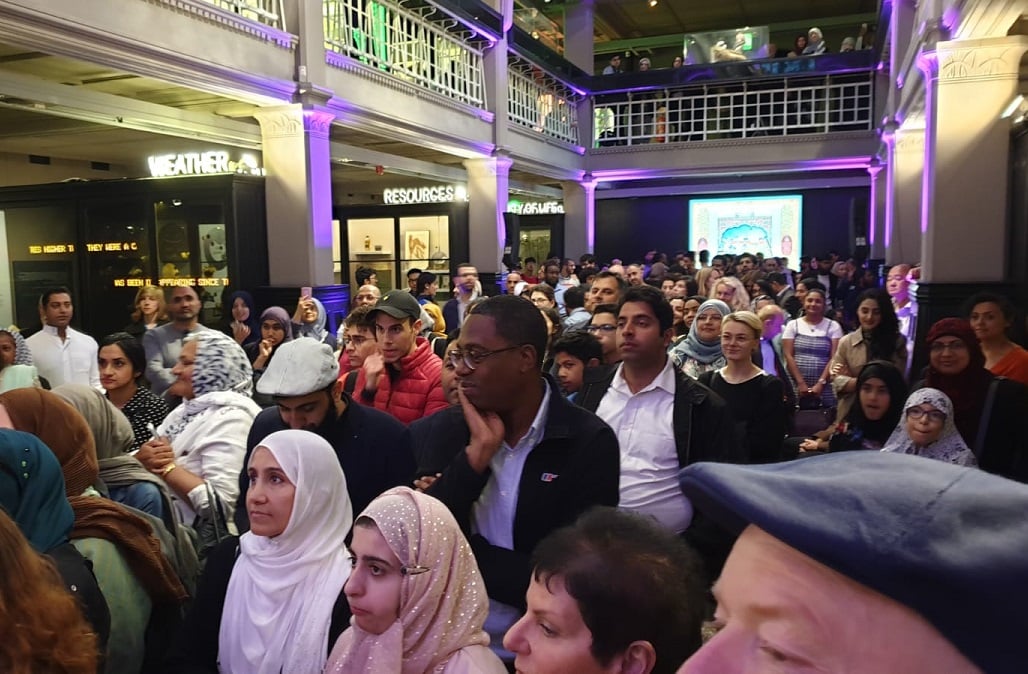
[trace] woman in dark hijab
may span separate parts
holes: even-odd
[[[979,468],[1023,482],[1028,481],[1028,443],[1019,422],[1028,408],[1028,388],[1012,380],[995,376],[985,368],[985,359],[970,323],[966,319],[948,318],[934,323],[927,336],[930,358],[923,383],[913,388],[929,387],[941,390],[953,403],[954,420],[961,436],[977,457]]]

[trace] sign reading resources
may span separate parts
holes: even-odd
[[[468,197],[466,187],[458,184],[445,184],[425,187],[389,188],[383,190],[383,204],[390,205],[422,204],[433,203],[444,203],[456,201],[466,201]]]
[[[507,212],[520,215],[555,214],[561,214],[565,213],[563,203],[559,201],[533,202],[522,202],[515,200],[509,200],[507,207]]]
[[[233,160],[227,151],[210,151],[206,152],[192,152],[177,154],[154,155],[146,158],[152,177],[167,177],[205,175],[233,173],[262,176],[266,173],[259,165],[258,159],[252,154],[241,154],[237,160]]]

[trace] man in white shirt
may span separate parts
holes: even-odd
[[[70,327],[70,322],[73,316],[73,305],[70,292],[67,287],[57,287],[44,292],[40,299],[40,314],[43,325],[41,330],[26,340],[32,354],[34,364],[40,377],[46,378],[52,388],[67,383],[83,384],[100,389],[97,355],[99,346],[93,338]]]
[[[741,462],[745,459],[742,442],[725,402],[717,394],[674,368],[666,352],[673,335],[671,305],[655,287],[645,285],[629,287],[618,304],[617,327],[618,348],[622,361],[617,367],[587,372],[576,403],[593,411],[611,426],[618,438],[621,454],[620,507],[651,516],[671,532],[684,533],[694,519],[691,505],[678,487],[678,474],[681,468],[698,461]],[[727,554],[731,542],[715,538],[708,547],[705,532],[704,539],[695,543],[710,572],[716,570]]]

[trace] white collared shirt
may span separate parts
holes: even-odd
[[[472,530],[487,539],[491,545],[514,550],[513,528],[519,493],[520,480],[528,455],[543,438],[546,424],[551,393],[550,387],[546,381],[540,379],[540,383],[544,388],[544,394],[539,408],[529,429],[512,448],[505,441],[490,463],[491,474],[477,501],[472,507]]]
[[[58,335],[57,328],[48,325],[25,340],[32,353],[33,364],[37,369],[39,376],[47,379],[52,388],[67,383],[83,384],[101,390],[97,361],[98,345],[93,338],[70,327],[66,328],[66,337],[63,341]]]
[[[679,464],[673,426],[674,395],[676,386],[673,366],[670,357],[661,371],[650,384],[633,395],[623,376],[623,364],[619,365],[609,388],[598,406],[597,415],[613,429],[619,441],[621,458],[620,483],[620,508],[645,514],[651,516],[668,529],[676,533],[684,531],[690,524],[693,512],[691,504],[681,491],[678,481]]]

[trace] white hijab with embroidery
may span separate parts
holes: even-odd
[[[248,532],[240,538],[240,553],[233,569],[224,605],[219,638],[219,671],[225,674],[321,674],[327,658],[329,629],[335,604],[350,573],[351,564],[344,540],[352,525],[353,513],[344,475],[333,447],[317,434],[300,430],[285,430],[271,434],[257,445],[269,450],[295,488],[293,508],[286,529],[273,539]]]

